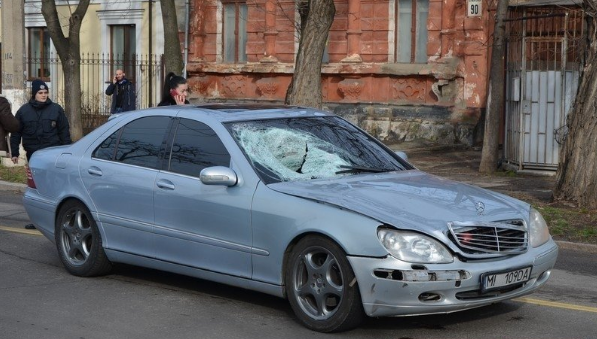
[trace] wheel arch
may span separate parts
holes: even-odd
[[[63,206],[67,203],[71,201],[75,201],[80,203],[88,209],[95,221],[103,241],[102,243],[105,247],[106,240],[106,236],[102,225],[98,218],[97,213],[89,207],[89,204],[84,200],[76,196],[66,196],[60,201],[56,207],[54,214],[54,227],[58,221],[58,216]]]
[[[286,248],[284,252],[283,260],[281,268],[282,288],[283,297],[287,299],[287,289],[285,284],[286,278],[287,268],[289,264],[290,259],[290,255],[297,244],[303,239],[310,236],[317,236],[328,239],[334,243],[343,251],[344,255],[348,255],[345,247],[336,239],[322,232],[309,231],[300,234],[294,237],[289,243]],[[351,261],[348,261],[349,266]]]

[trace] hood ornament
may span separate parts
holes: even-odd
[[[479,201],[475,203],[475,208],[477,212],[478,215],[482,215],[484,213],[485,209],[485,205],[484,203]]]

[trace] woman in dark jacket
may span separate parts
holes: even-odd
[[[157,106],[181,105],[190,103],[186,98],[188,94],[188,86],[187,81],[184,77],[175,75],[174,73],[170,72],[166,77],[164,84],[163,91],[162,101]]]

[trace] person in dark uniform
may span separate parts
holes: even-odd
[[[125,77],[125,73],[119,68],[116,72],[112,82],[105,91],[105,95],[112,96],[111,112],[112,114],[135,110],[136,108],[136,98],[134,85]]]
[[[16,118],[20,124],[20,130],[11,134],[10,141],[12,152],[12,160],[15,165],[19,160],[19,144],[22,142],[23,147],[26,152],[27,161],[29,161],[34,153],[38,150],[53,146],[65,145],[72,143],[70,135],[69,124],[63,108],[59,105],[51,101],[48,97],[49,93],[47,84],[41,80],[37,79],[32,82],[32,94],[31,99],[18,110],[16,114]],[[24,227],[30,229],[36,227],[30,223]]]

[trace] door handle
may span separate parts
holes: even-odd
[[[171,181],[163,179],[161,179],[157,181],[156,185],[160,188],[162,189],[173,190],[175,189],[175,186]]]
[[[103,174],[103,172],[97,167],[93,166],[88,169],[88,173],[91,175],[96,176],[102,176]]]

